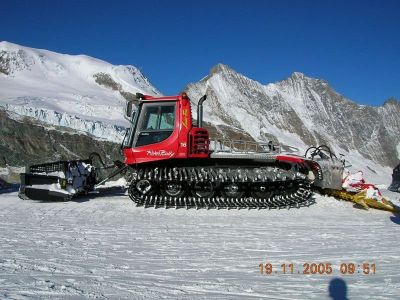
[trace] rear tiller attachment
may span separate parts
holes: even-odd
[[[100,156],[96,153],[92,153],[88,159],[84,159],[65,161],[60,161],[30,166],[28,173],[21,173],[21,184],[19,192],[19,197],[23,199],[41,200],[48,201],[67,201],[79,195],[86,194],[113,177],[121,173],[126,170],[127,166],[118,161],[111,165],[105,165]],[[102,166],[98,169],[109,169],[114,168],[116,169],[103,180],[99,181],[96,167],[93,164],[93,160],[96,155]]]

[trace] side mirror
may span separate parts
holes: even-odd
[[[128,101],[126,105],[126,109],[125,114],[128,119],[130,119],[132,116],[133,103],[132,101]]]

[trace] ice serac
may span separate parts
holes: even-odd
[[[347,156],[354,165],[364,169],[368,166],[367,172],[378,177],[382,172],[386,175],[390,173],[390,168],[398,163],[398,146],[400,142],[400,102],[394,98],[385,102],[383,106],[375,107],[357,104],[336,92],[325,80],[310,78],[299,72],[295,72],[288,78],[282,81],[265,85],[241,75],[226,65],[219,64],[213,68],[208,76],[196,83],[189,84],[186,88],[191,99],[198,99],[202,94],[207,94],[209,99],[205,108],[205,120],[215,124],[223,124],[249,133],[255,140],[262,141],[275,140],[282,144],[286,150],[293,151],[298,150],[303,151],[310,145],[326,144],[333,148],[336,153],[341,153]]]
[[[44,163],[61,160],[66,160],[83,158],[87,158],[91,152],[99,152],[105,160],[110,161],[121,159],[118,145],[112,142],[95,139],[90,135],[65,127],[60,127],[52,125],[46,125],[34,118],[18,115],[0,108],[0,177],[4,176],[1,171],[1,168],[12,166],[18,166],[22,167],[27,165]],[[19,177],[8,180],[8,182],[16,181]]]
[[[3,41],[0,45],[0,105],[11,111],[24,115],[34,117],[49,124],[60,126],[65,126],[90,133],[98,137],[114,141],[122,139],[123,133],[122,127],[126,125],[122,116],[122,110],[126,99],[130,99],[136,92],[153,95],[161,94],[135,66],[116,66],[101,60],[84,55],[66,55],[44,50],[30,48]]]

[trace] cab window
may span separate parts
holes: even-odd
[[[160,105],[160,103],[155,104],[149,103],[143,105],[141,113],[142,117],[141,121],[140,130],[138,133],[136,144],[136,147],[141,146],[158,143],[168,138],[172,134],[175,124],[175,103],[165,103]]]

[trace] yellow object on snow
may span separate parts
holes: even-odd
[[[367,189],[360,192],[353,192],[347,191],[343,189],[341,190],[337,190],[325,189],[324,192],[325,194],[333,196],[333,197],[352,202],[359,205],[365,209],[373,208],[393,212],[400,212],[400,209],[390,201],[382,196],[380,201],[374,198],[367,198]]]

